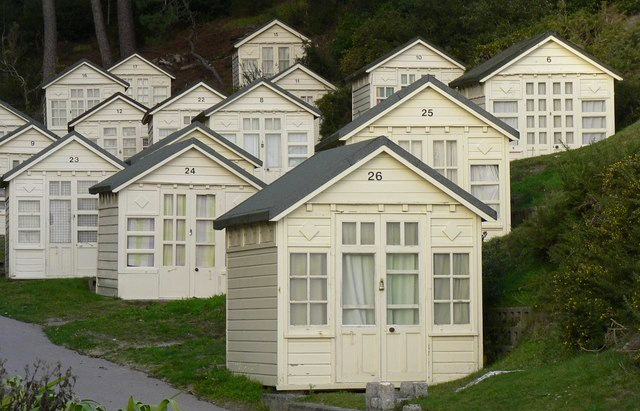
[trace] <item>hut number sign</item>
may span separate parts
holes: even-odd
[[[381,171],[369,171],[368,173],[367,171],[368,181],[379,181],[383,180],[383,175]]]

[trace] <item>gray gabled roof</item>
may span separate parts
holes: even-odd
[[[430,85],[444,93],[468,109],[474,112],[505,132],[512,136],[514,140],[519,138],[519,132],[515,129],[469,100],[431,75],[426,75],[413,83],[388,97],[380,103],[366,111],[354,120],[343,127],[331,135],[321,140],[316,146],[316,151],[325,149],[331,146],[345,136],[365,125],[370,121],[398,104],[402,103],[404,99],[425,86]]]
[[[23,125],[9,133],[5,135],[0,138],[0,145],[9,140],[11,140],[15,136],[21,133],[30,128],[34,128],[41,132],[44,135],[55,141],[59,140],[59,136],[49,130],[41,123],[35,120],[32,120],[27,123]]]
[[[400,52],[416,43],[421,42],[438,53],[448,60],[457,65],[463,70],[465,69],[464,63],[452,56],[442,49],[425,40],[422,37],[418,36],[397,47],[388,53],[376,59],[345,78],[348,81],[354,79],[367,72],[372,68],[393,57]]]
[[[163,163],[174,155],[190,147],[197,147],[216,159],[241,176],[255,185],[261,188],[267,185],[256,177],[235,164],[196,138],[191,138],[180,142],[166,146],[144,157],[134,164],[100,182],[89,189],[90,194],[110,192],[128,183],[136,180],[148,171]]]
[[[133,164],[150,154],[172,143],[180,138],[196,129],[200,129],[203,133],[207,134],[222,145],[244,158],[256,167],[261,167],[263,164],[261,160],[222,136],[205,125],[197,121],[194,121],[189,125],[165,137],[126,160],[127,164]]]
[[[204,121],[205,118],[210,116],[217,111],[232,103],[236,100],[252,91],[254,89],[262,85],[272,89],[272,90],[288,99],[293,103],[298,105],[310,112],[317,117],[321,117],[321,114],[317,108],[302,100],[279,86],[264,78],[255,80],[220,102],[207,109],[195,117],[193,121]]]
[[[278,24],[288,31],[299,37],[304,41],[311,41],[306,36],[294,29],[277,18],[274,18],[259,26],[251,32],[244,35],[237,39],[234,43],[234,48],[237,48],[252,38],[255,37],[274,24]]]
[[[596,58],[581,47],[569,41],[562,38],[555,32],[545,32],[517,43],[511,46],[475,67],[448,84],[452,87],[462,87],[480,83],[485,78],[496,72],[500,71],[503,67],[541,43],[545,42],[551,37],[564,45],[570,49],[586,58],[596,65],[600,65],[603,69],[610,72],[614,77],[617,76],[621,78],[620,74],[612,68],[598,61]]]
[[[70,139],[77,139],[105,158],[106,160],[118,165],[122,168],[126,168],[126,164],[119,159],[79,133],[74,131],[62,137],[39,152],[5,173],[0,179],[0,185],[6,185],[8,179],[10,179],[19,174],[50,154],[66,144]]]
[[[109,72],[134,57],[137,57],[145,62],[152,67],[166,75],[175,81],[175,76],[170,72],[166,70],[161,68],[157,65],[147,59],[138,52],[134,52],[128,56],[121,59],[115,63],[107,69]]]
[[[5,101],[0,100],[0,106],[4,107],[6,110],[19,117],[26,121],[26,122],[35,121],[35,120],[26,114],[18,110]]]
[[[197,87],[201,85],[218,95],[223,99],[227,98],[223,93],[211,85],[204,81],[200,80],[195,83],[190,84],[179,91],[168,97],[164,100],[158,103],[154,106],[148,109],[144,116],[142,120],[143,124],[147,124],[151,119],[156,112],[161,109],[165,106],[182,97],[186,94],[190,92]]]
[[[272,183],[220,217],[214,223],[215,229],[223,229],[230,226],[258,222],[271,221],[286,211],[380,148],[386,147],[405,161],[418,169],[442,187],[450,195],[465,202],[478,214],[482,214],[495,220],[497,216],[496,211],[460,187],[384,136],[373,139],[324,151],[317,153],[276,180]]]
[[[126,89],[130,86],[129,83],[121,79],[115,75],[105,70],[99,66],[87,59],[82,59],[74,64],[68,67],[60,73],[44,81],[42,88],[45,89],[53,83],[57,81],[82,65],[87,65],[98,72],[106,77],[111,79],[116,82],[120,84]]]
[[[143,113],[147,112],[147,107],[137,101],[126,95],[120,92],[116,92],[108,98],[104,100],[78,116],[68,122],[68,131],[73,131],[75,126],[80,122],[89,117],[95,113],[108,105],[112,102],[117,99],[123,100]]]

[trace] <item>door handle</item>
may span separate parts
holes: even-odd
[[[383,291],[385,290],[385,286],[384,281],[383,279],[380,279],[379,284],[379,288],[378,286],[379,291]]]
[[[195,272],[199,272],[199,268],[197,267],[193,270],[195,270]]]
[[[189,236],[192,236],[192,229],[189,229]]]
[[[389,330],[390,333],[394,333],[395,332],[395,328],[394,327],[390,327]]]

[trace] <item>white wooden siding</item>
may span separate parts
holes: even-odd
[[[334,375],[332,368],[333,363],[332,356],[332,339],[326,338],[307,338],[293,339],[291,338],[286,340],[287,364],[287,371],[286,380],[288,385],[305,386],[329,385],[334,381]]]
[[[315,102],[321,98],[331,90],[331,89],[324,84],[301,69],[294,70],[286,76],[279,79],[274,83],[279,86],[311,104],[315,104]],[[308,98],[312,98],[312,102],[308,101]]]
[[[149,107],[161,102],[154,100],[154,87],[164,87],[166,92],[165,99],[171,95],[171,84],[172,78],[137,56],[133,56],[110,71],[110,72],[128,82],[130,86],[126,93],[135,100]],[[146,82],[144,86],[147,90],[146,101],[138,92],[138,81]]]
[[[372,103],[370,97],[371,89],[371,85],[367,83],[352,91],[352,120],[356,118],[362,114],[372,106]]]
[[[26,123],[26,121],[0,105],[0,134],[5,135],[20,127]]]
[[[478,370],[482,367],[482,360],[477,356],[479,340],[477,336],[440,336],[436,337],[432,337],[431,345],[432,371],[431,381],[434,383],[440,383],[464,377]]]
[[[587,74],[599,74],[603,71],[592,65],[572,51],[554,41],[551,40],[533,50],[510,66],[500,72],[501,75],[516,75],[524,73],[552,74],[557,74],[561,73],[572,74],[578,73]]]
[[[117,194],[101,194],[99,201],[99,216],[98,239],[98,265],[96,291],[98,294],[110,296],[117,296],[118,284],[118,279],[117,260],[118,254],[117,250],[118,238],[118,207]]]

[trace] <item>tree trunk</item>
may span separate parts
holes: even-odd
[[[45,81],[50,78],[55,74],[55,66],[57,55],[57,30],[55,8],[55,0],[42,0],[44,27],[43,61],[42,68],[43,80]]]
[[[117,0],[118,27],[120,51],[121,58],[127,57],[134,53],[136,48],[135,31],[133,13],[132,0]]]
[[[110,47],[108,37],[106,31],[102,9],[101,0],[91,0],[92,11],[96,36],[97,41],[101,56],[102,64],[103,66],[108,68],[112,65],[112,61]]]

